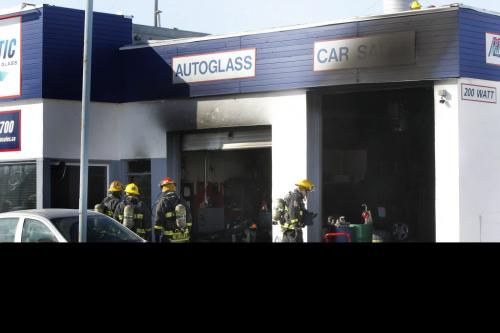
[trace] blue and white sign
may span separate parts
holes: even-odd
[[[346,69],[357,68],[368,68],[410,64],[414,64],[416,59],[415,42],[415,31],[402,32],[364,37],[315,42],[314,47],[314,71],[322,71]]]
[[[21,96],[21,17],[12,17],[10,18],[0,19],[0,98],[9,98]]]
[[[491,33],[486,33],[486,63],[500,66],[500,35]]]
[[[472,101],[479,102],[497,104],[497,92],[495,87],[484,86],[468,84],[462,84],[461,86],[462,100]]]
[[[243,49],[235,51],[222,52],[218,53],[209,53],[185,56],[173,57],[173,84],[190,83],[246,78],[255,76],[256,58],[256,48],[251,49]]]
[[[16,110],[14,111],[6,111],[0,112],[0,152],[13,151],[21,151],[21,110]]]

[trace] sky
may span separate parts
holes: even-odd
[[[161,26],[214,34],[222,34],[260,30],[290,25],[340,20],[361,16],[381,14],[383,0],[250,0],[159,0],[159,7],[162,11],[161,18]],[[154,25],[154,0],[94,0],[94,11],[110,13],[120,13],[133,17],[133,22],[137,24]],[[59,6],[80,9],[84,9],[88,0],[49,0],[43,1],[29,0],[25,2],[36,4],[44,3]],[[500,13],[500,0],[464,0],[460,2],[473,7],[495,11]],[[17,6],[23,1],[19,0],[0,0],[0,9]],[[430,5],[446,5],[455,2],[449,1],[421,0],[422,7],[426,7]]]

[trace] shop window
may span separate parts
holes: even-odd
[[[63,162],[51,166],[51,208],[60,208],[79,209],[80,176],[80,170],[79,165],[70,165]],[[88,171],[88,209],[93,209],[95,204],[100,202],[106,196],[107,182],[107,166],[89,166]]]
[[[152,203],[151,200],[151,164],[150,160],[132,160],[127,162],[127,179],[128,183],[134,183],[138,186],[140,195],[140,199],[144,202],[145,206],[151,208]]]
[[[32,209],[36,208],[36,164],[32,163],[21,163],[17,164],[0,164],[0,212],[5,212],[15,210],[28,209]]]
[[[332,166],[325,175],[325,183],[342,184],[357,184],[365,179],[367,168],[367,150],[332,150],[328,151],[325,151],[324,157],[326,164]]]

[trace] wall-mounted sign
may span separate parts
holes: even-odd
[[[477,85],[465,84],[461,84],[461,92],[462,100],[490,103],[497,104],[497,92],[495,87],[481,86]]]
[[[486,33],[486,63],[500,66],[500,34]]]
[[[256,49],[243,49],[241,50],[216,53],[211,53],[174,57],[173,60],[173,84],[190,83],[246,78],[255,76],[256,53]]]
[[[10,18],[0,19],[0,98],[11,98],[21,96],[21,17],[14,17]]]
[[[415,52],[415,32],[410,31],[356,38],[344,39],[316,42],[314,45],[314,71],[323,71],[356,68],[366,68],[388,66],[410,64],[414,64],[416,59]]]
[[[16,110],[14,111],[4,111],[0,112],[0,152],[13,151],[21,151],[21,110]]]

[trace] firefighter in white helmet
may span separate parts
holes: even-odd
[[[139,198],[140,193],[136,184],[131,183],[126,186],[125,191],[126,196],[123,201],[119,203],[115,210],[114,217],[115,219],[137,234],[141,237],[149,241],[151,240],[151,219],[150,214],[144,203]]]
[[[176,193],[176,182],[171,178],[166,176],[159,185],[162,191],[161,195],[158,199],[155,205],[154,217],[155,223],[155,238],[157,242],[185,243],[190,241],[191,237],[192,220],[190,210],[185,200]]]

